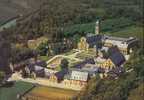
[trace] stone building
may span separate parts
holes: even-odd
[[[126,55],[132,52],[133,47],[137,46],[138,44],[138,39],[133,37],[125,38],[116,37],[112,36],[108,36],[104,35],[103,37],[103,41],[104,47],[108,47],[117,46],[122,53]]]
[[[89,79],[89,73],[87,71],[83,71],[75,69],[76,70],[72,69],[74,70],[60,71],[55,73],[50,76],[49,80],[54,83],[58,83],[62,84],[67,87],[67,86],[70,87],[76,87],[74,86],[81,87],[85,87],[86,86]]]
[[[100,25],[99,21],[100,20],[96,21],[95,28],[95,34],[89,34],[85,37],[83,37],[81,38],[79,43],[78,44],[78,49],[81,50],[85,50],[86,51],[90,49],[91,48],[100,48],[101,46],[101,42],[102,36],[98,33],[100,33],[100,29],[99,25],[100,27],[99,23]]]
[[[107,59],[98,57],[96,60],[96,62],[99,62],[97,63],[95,64],[101,68],[108,70],[112,70],[113,68],[120,67],[123,63],[124,65],[125,59],[125,58],[121,52],[120,52],[118,48],[114,46],[114,47],[109,48],[108,53],[109,53],[109,57]]]
[[[69,74],[65,75],[63,83],[67,86],[76,86],[84,88],[86,86],[89,79],[89,73],[87,71],[83,71],[75,69],[76,70],[72,69],[74,70],[71,70]]]
[[[78,43],[78,49],[81,50],[85,50],[85,51],[89,49],[89,44],[87,42],[85,37],[83,37],[79,40],[81,41]]]
[[[79,43],[78,44],[78,49],[81,50],[85,50],[86,51],[90,49],[90,48],[94,48],[94,50],[97,46],[97,48],[101,48],[102,44],[101,46],[101,40],[102,36],[101,35],[97,35],[93,34],[92,35],[88,35],[85,37],[83,37],[81,38]]]
[[[85,37],[83,37],[81,38],[79,43],[78,44],[78,49],[81,50],[86,50],[84,51],[91,49],[89,48],[94,48],[98,49],[102,47],[107,47],[109,48],[113,46],[117,46],[122,53],[126,55],[130,54],[131,53],[133,48],[136,46],[138,46],[138,39],[133,37],[126,38],[118,37],[111,36],[105,35],[100,34],[99,30],[100,31],[99,21],[96,22],[95,30],[95,34],[90,34]]]
[[[44,43],[48,41],[48,38],[44,37],[39,37],[41,38],[38,38],[34,40],[29,40],[27,41],[28,47],[32,49],[36,49],[41,43]]]

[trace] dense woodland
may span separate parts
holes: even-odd
[[[43,0],[43,4],[39,7],[34,12],[29,15],[26,15],[19,19],[17,26],[12,30],[11,34],[16,34],[17,34],[19,38],[18,39],[23,36],[25,36],[22,38],[29,39],[30,39],[41,36],[41,35],[45,35],[51,39],[52,38],[60,38],[66,34],[61,34],[69,29],[67,29],[67,28],[77,24],[82,24],[93,23],[97,20],[99,19],[102,21],[106,21],[107,19],[111,19],[113,20],[109,23],[113,23],[118,22],[116,26],[115,24],[111,26],[111,29],[113,29],[134,24],[136,24],[140,25],[143,21],[143,14],[142,10],[143,6],[142,0],[126,0],[128,1],[122,0],[47,0],[44,2]],[[75,35],[76,31],[74,32],[69,32],[69,34]],[[14,38],[18,38],[14,35],[13,39]],[[120,18],[124,20],[121,22]],[[120,25],[120,26],[117,25],[121,24]],[[65,35],[68,36],[70,35]]]
[[[7,29],[0,33],[0,48],[1,52],[0,57],[2,53],[5,58],[5,62],[13,61],[13,59],[20,60],[25,58],[21,58],[19,55],[23,56],[32,51],[27,48],[26,40],[33,39],[42,36],[46,36],[49,40],[54,42],[59,41],[65,37],[67,38],[71,38],[77,42],[81,36],[86,35],[85,29],[88,32],[93,32],[94,24],[97,19],[101,20],[101,27],[102,25],[101,31],[107,34],[117,34],[117,36],[137,36],[140,40],[140,45],[139,49],[132,54],[131,58],[125,65],[126,70],[133,69],[132,72],[126,73],[116,80],[102,80],[96,77],[90,81],[88,86],[80,96],[81,100],[142,100],[144,91],[144,69],[143,65],[144,65],[143,35],[143,31],[139,31],[143,29],[143,0],[47,0],[34,12],[29,15],[25,15],[18,20],[17,26]],[[14,44],[16,43],[25,43],[24,48],[10,48],[10,44]],[[6,44],[2,42],[6,42],[7,46],[4,47],[9,50],[6,52],[2,49],[4,44]],[[2,56],[0,61],[3,61]],[[122,34],[124,32],[127,34]],[[83,28],[80,30],[78,29]]]

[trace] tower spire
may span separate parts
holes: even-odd
[[[100,25],[99,20],[97,20],[95,26],[95,34],[97,34],[98,35],[100,30],[99,25],[99,23]]]

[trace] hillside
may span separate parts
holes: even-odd
[[[0,24],[1,24],[8,20],[21,14],[25,14],[24,15],[37,9],[41,4],[41,2],[42,4],[44,0],[36,0],[38,2],[35,2],[35,0],[4,0],[0,0]]]
[[[39,3],[39,0],[35,3],[34,0],[29,0],[28,4],[23,2],[27,0],[20,0],[22,2],[18,2],[19,0],[13,0],[15,1],[9,4],[14,5],[19,5],[14,7],[18,7],[22,8],[22,12],[20,8],[17,12],[17,10],[12,10],[11,8],[10,15],[13,16],[18,12],[23,13],[25,13],[24,10],[29,11],[36,10],[36,8],[39,8],[40,10],[33,14],[33,12],[30,16],[28,20],[24,22],[20,22],[16,28],[17,29],[13,32],[20,35],[24,35],[27,39],[35,38],[35,37],[43,35],[49,36],[49,34],[53,34],[57,35],[60,33],[64,32],[69,35],[70,34],[74,34],[70,31],[74,32],[78,30],[72,28],[73,26],[75,27],[82,24],[85,26],[81,26],[84,27],[86,26],[83,24],[91,23],[95,23],[96,20],[99,19],[107,23],[104,27],[108,27],[105,30],[101,29],[104,31],[111,31],[112,28],[116,30],[120,27],[122,28],[126,26],[138,24],[142,24],[140,23],[143,22],[142,3],[144,2],[141,0],[127,0],[129,1],[121,0],[122,1],[116,0],[100,0],[102,1],[96,0],[88,0],[90,1],[84,0],[47,0],[43,3],[41,7],[38,7]],[[10,10],[7,8],[7,4],[5,2],[5,6],[3,3],[3,9],[6,8],[4,9]],[[84,29],[86,30],[81,30],[81,32],[84,31],[88,30],[91,25]],[[2,15],[4,15],[5,16],[9,14],[9,10],[4,12],[8,12],[8,13]],[[69,27],[71,28],[69,30],[68,26]],[[5,11],[4,10],[3,10],[0,12]],[[7,18],[5,17],[4,17],[2,18]],[[113,21],[110,20],[112,19]],[[118,25],[120,24],[121,26]]]

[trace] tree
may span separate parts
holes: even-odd
[[[144,66],[143,68],[144,63],[143,60],[144,62],[144,57],[139,56],[138,60],[137,60],[133,66],[134,66],[134,70],[137,74],[137,76],[143,78],[144,80]]]
[[[37,51],[38,51],[40,55],[45,56],[47,55],[49,48],[48,47],[48,43],[47,42],[43,43],[43,42],[37,47]]]
[[[6,40],[0,40],[0,70],[1,70],[9,74],[10,71],[9,62],[11,54],[11,47],[10,43]]]
[[[68,65],[69,63],[67,59],[62,59],[61,61],[60,68],[61,66],[61,70],[66,69],[68,69]]]
[[[35,58],[36,60],[37,56],[37,52],[34,50],[32,50],[28,48],[24,48],[16,49],[18,48],[13,48],[12,51],[12,57],[11,58],[13,63],[18,63],[25,60],[32,58]]]
[[[130,96],[129,94],[128,100],[143,100],[144,96],[144,83],[141,83],[138,87],[130,91]]]
[[[0,71],[0,86],[3,82],[3,80],[5,76],[5,73],[2,71]]]

